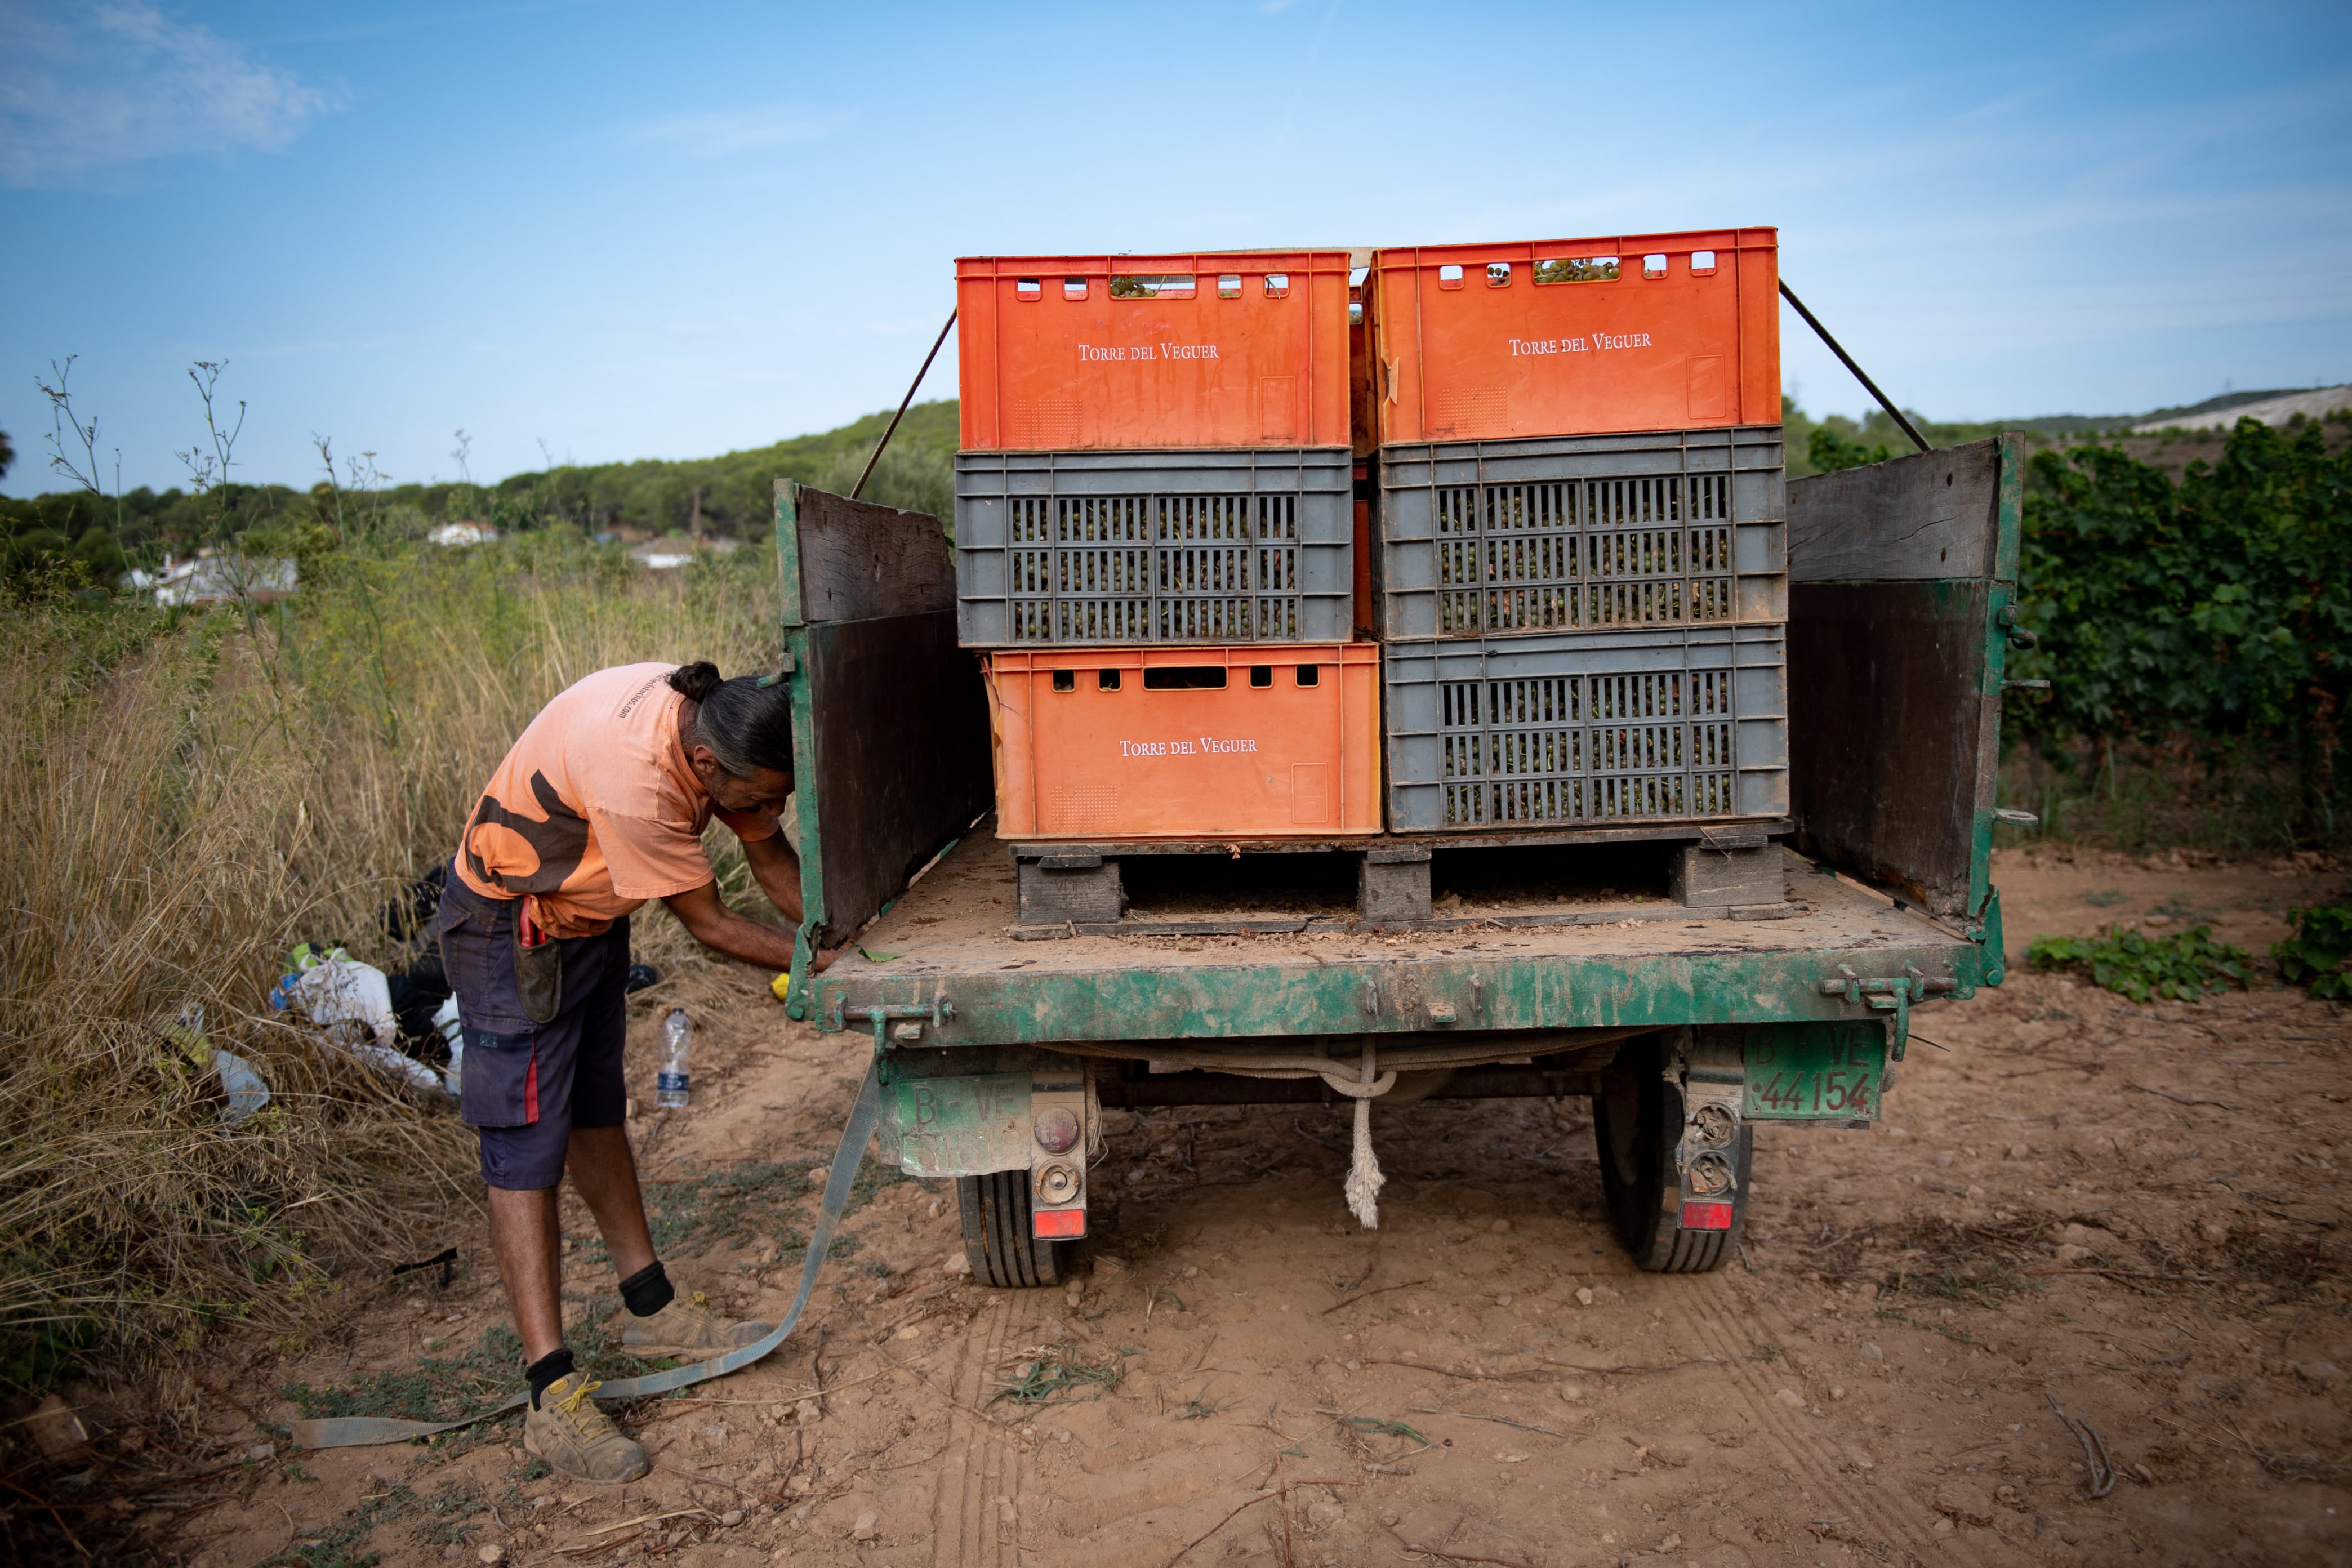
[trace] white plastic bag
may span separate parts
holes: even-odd
[[[392,1005],[387,977],[373,966],[338,956],[300,973],[290,994],[310,1019],[349,1047],[370,1041],[389,1047],[396,1036],[397,1025]],[[338,1026],[358,1026],[354,1031]]]
[[[450,1054],[448,1062],[443,1070],[444,1088],[451,1099],[461,1098],[465,1046],[457,1003],[454,994],[444,1002],[431,1021],[447,1044]]]
[[[218,1118],[223,1124],[235,1125],[242,1122],[270,1102],[270,1090],[251,1064],[238,1055],[216,1048],[212,1051],[213,1063],[226,1100]]]
[[[378,968],[338,956],[301,973],[291,990],[291,998],[334,1044],[377,1069],[403,1079],[418,1089],[430,1092],[445,1089],[440,1077],[432,1068],[396,1049],[397,1024],[391,1002],[387,977]]]

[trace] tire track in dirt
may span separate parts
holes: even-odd
[[[1011,1433],[992,1426],[985,1430],[972,1412],[983,1409],[994,1384],[993,1373],[1013,1343],[1026,1342],[1042,1310],[1033,1291],[995,1291],[964,1331],[949,1388],[963,1408],[947,1412],[956,1434],[939,1459],[932,1512],[933,1563],[940,1568],[1021,1568],[1019,1504],[1031,1479],[1025,1445]]]
[[[1792,1372],[1785,1378],[1768,1373],[1761,1352],[1785,1345],[1795,1336],[1793,1327],[1771,1310],[1762,1295],[1719,1277],[1712,1280],[1678,1281],[1698,1288],[1663,1293],[1669,1338],[1697,1345],[1716,1357],[1739,1405],[1771,1443],[1773,1452],[1813,1488],[1818,1502],[1796,1526],[1801,1530],[1811,1519],[1846,1516],[1839,1535],[1872,1555],[1883,1545],[1906,1564],[1936,1562],[1976,1565],[1979,1561],[1958,1538],[1938,1538],[1921,1528],[1910,1511],[1879,1488],[1854,1484],[1844,1473],[1844,1456],[1813,1419],[1778,1398],[1780,1388],[1803,1380]],[[1916,1513],[1929,1511],[1924,1500]]]

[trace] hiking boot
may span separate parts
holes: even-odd
[[[658,1312],[646,1317],[627,1316],[622,1336],[622,1348],[634,1355],[708,1359],[751,1344],[772,1331],[772,1324],[756,1321],[733,1321],[721,1318],[711,1309],[706,1293],[698,1291],[674,1300]]]
[[[541,1394],[540,1405],[526,1412],[523,1438],[525,1449],[566,1476],[594,1484],[615,1484],[637,1479],[649,1472],[649,1463],[640,1445],[625,1436],[594,1404],[591,1395],[601,1384],[576,1372],[551,1384]]]

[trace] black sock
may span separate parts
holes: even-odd
[[[530,1405],[533,1409],[539,1408],[541,1394],[556,1382],[573,1373],[576,1370],[573,1353],[565,1345],[531,1363],[525,1369],[530,1390]]]
[[[619,1289],[627,1310],[635,1317],[649,1317],[660,1311],[674,1300],[676,1292],[661,1263],[657,1260],[619,1283]]]

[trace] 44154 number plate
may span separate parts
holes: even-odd
[[[1745,1045],[1745,1088],[1741,1115],[1747,1120],[1826,1121],[1849,1121],[1875,1120],[1885,1063],[1885,1028],[1873,1022],[1756,1027],[1748,1032]]]

